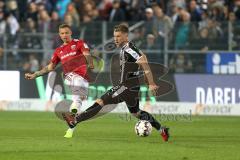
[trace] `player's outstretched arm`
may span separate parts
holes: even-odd
[[[149,65],[148,62],[146,55],[142,54],[142,55],[138,60],[136,63],[138,63],[140,65],[144,72],[144,76],[146,77],[149,88],[150,91],[151,89],[152,94],[155,95],[157,94],[156,91],[158,88],[158,87],[154,81],[152,73]]]
[[[56,65],[51,62],[49,64],[42,69],[33,73],[27,73],[25,74],[25,78],[29,80],[34,79],[38,77],[48,73],[54,70],[56,66]]]
[[[89,51],[84,51],[83,54],[85,57],[87,61],[88,65],[90,69],[94,69],[93,60],[92,56],[90,55]]]

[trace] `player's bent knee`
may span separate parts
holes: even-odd
[[[104,103],[102,99],[97,99],[96,102],[97,103],[102,106],[104,106]]]

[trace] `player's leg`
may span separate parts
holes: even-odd
[[[132,97],[134,100],[132,100],[126,101],[126,103],[130,113],[135,117],[141,120],[146,120],[150,122],[153,127],[157,130],[160,130],[161,128],[161,124],[149,113],[145,111],[139,109],[139,102],[138,98],[135,99]]]
[[[169,137],[169,132],[167,131],[170,129],[163,126],[161,126],[161,124],[149,113],[145,111],[139,109],[137,112],[137,108],[140,108],[138,107],[134,107],[130,106],[132,107],[128,107],[130,112],[131,112],[132,115],[141,120],[145,120],[149,121],[154,128],[160,133],[164,141],[168,141]]]
[[[88,82],[83,78],[79,75],[72,73],[71,73],[67,75],[65,79],[65,82],[68,86],[71,91],[72,97],[72,103],[70,106],[69,111],[74,115],[70,115],[64,114],[63,117],[67,122],[71,120],[69,119],[74,119],[74,117],[76,113],[80,113],[80,109],[82,105],[82,101],[87,98],[88,90]],[[64,136],[66,138],[70,138],[72,137],[75,126],[71,125],[69,125],[69,128]]]
[[[129,93],[126,95],[130,95],[132,96],[128,96],[124,97],[124,99],[126,103],[130,113],[137,118],[141,120],[145,120],[149,121],[154,128],[158,131],[159,131],[164,141],[168,141],[169,136],[168,129],[168,128],[161,126],[161,124],[149,113],[145,111],[141,110],[140,110],[139,106],[138,89],[136,94],[136,90],[134,91],[130,91],[129,89]]]
[[[99,112],[103,107],[104,106],[110,104],[116,104],[122,102],[118,93],[119,93],[119,90],[123,88],[122,87],[121,85],[117,85],[109,90],[103,95],[102,95],[100,99],[97,99],[94,104],[85,111],[76,117],[77,123],[79,123],[83,121],[87,120],[93,117],[99,113]]]
[[[149,113],[145,111],[141,110],[139,112],[135,113],[134,113],[136,117],[137,117],[142,120],[146,120],[150,122],[153,127],[160,133],[164,141],[168,141],[169,137],[169,128],[167,128],[163,126],[161,126],[161,124]]]
[[[79,75],[73,74],[72,79],[72,83],[70,87],[71,89],[72,94],[72,98],[73,102],[70,107],[70,112],[76,114],[76,113],[80,113],[81,108],[82,104],[82,101],[86,99],[88,94],[88,88],[89,84],[87,80],[86,80],[82,77]]]
[[[65,115],[66,118],[65,119],[67,122],[70,128],[74,128],[77,124],[78,123],[82,122],[94,117],[94,116],[98,114],[101,109],[102,109],[104,105],[112,104],[116,104],[122,102],[122,101],[120,98],[119,94],[121,94],[120,91],[123,87],[119,85],[118,85],[109,90],[99,99],[97,99],[93,105],[80,114],[78,115],[74,118],[70,115]]]
[[[79,123],[83,121],[88,120],[92,118],[96,115],[97,115],[104,105],[103,100],[101,99],[97,99],[93,105],[88,108],[83,112],[80,114],[76,116],[76,123]]]

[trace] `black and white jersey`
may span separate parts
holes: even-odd
[[[138,77],[140,73],[140,66],[136,63],[140,58],[142,55],[143,54],[141,50],[136,47],[132,42],[128,42],[128,43],[124,45],[121,49],[120,54],[120,71],[121,75],[120,79],[120,83],[124,82],[129,79],[132,78]]]

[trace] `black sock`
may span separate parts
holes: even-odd
[[[94,103],[92,106],[87,109],[82,113],[77,116],[76,115],[76,119],[78,123],[89,119],[95,116],[102,108],[103,107],[98,104],[99,103]]]
[[[141,109],[139,119],[141,120],[145,120],[149,121],[154,128],[158,130],[160,130],[161,126],[161,124],[149,113],[145,111],[142,111]]]

